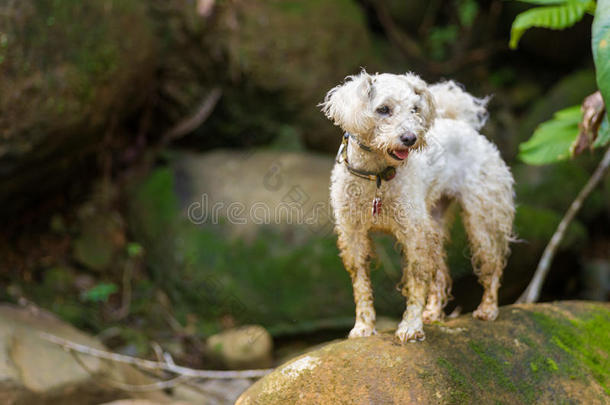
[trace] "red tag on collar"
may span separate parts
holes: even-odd
[[[372,204],[372,212],[373,216],[377,215],[379,214],[381,210],[382,204],[381,198],[377,197],[375,197]]]

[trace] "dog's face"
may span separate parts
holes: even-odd
[[[330,90],[321,106],[327,117],[344,130],[357,136],[368,145],[383,153],[388,162],[393,165],[406,159],[410,151],[426,146],[425,135],[435,119],[435,108],[432,96],[427,89],[427,84],[417,76],[409,73],[404,75],[384,74],[369,75],[364,71],[358,75],[348,77],[344,83]]]

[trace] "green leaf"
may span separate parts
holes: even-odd
[[[593,144],[593,148],[597,148],[607,146],[610,142],[610,127],[609,123],[608,114],[606,114],[602,121],[599,128],[597,137]]]
[[[597,7],[595,16],[592,27],[592,46],[593,56],[596,68],[596,78],[598,86],[602,94],[606,107],[606,120],[610,114],[610,24],[610,0],[599,0]],[[602,138],[601,129],[597,139]]]
[[[430,49],[431,57],[437,60],[442,60],[445,56],[445,47],[450,44],[454,43],[458,37],[458,27],[452,24],[445,26],[437,26],[432,28],[428,40],[428,45]]]
[[[538,165],[553,163],[567,158],[571,155],[570,148],[577,137],[579,132],[578,125],[582,118],[582,114],[580,106],[574,106],[556,112],[552,119],[539,125],[530,139],[520,145],[520,151],[519,155],[520,159],[529,164]]]
[[[570,0],[558,5],[532,8],[518,15],[515,19],[511,28],[511,36],[509,45],[511,49],[516,49],[520,39],[527,29],[534,27],[540,27],[559,30],[567,28],[580,21],[587,11],[592,12],[595,8],[595,1]]]
[[[461,0],[458,4],[458,15],[461,25],[465,27],[471,27],[478,13],[479,9],[478,3],[474,0]]]
[[[106,302],[110,296],[114,293],[118,291],[118,287],[114,284],[110,283],[101,283],[99,284],[84,292],[83,291],[82,297],[83,301],[96,302]]]
[[[137,257],[141,256],[143,252],[143,248],[141,244],[134,242],[128,243],[127,250],[128,255],[130,258]]]
[[[540,5],[551,5],[564,4],[569,2],[572,0],[517,0],[523,3],[533,4]]]

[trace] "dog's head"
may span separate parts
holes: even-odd
[[[427,84],[415,74],[408,73],[403,75],[385,74],[370,75],[363,70],[360,74],[348,77],[344,83],[330,90],[320,105],[326,116],[345,131],[357,135],[363,142],[384,153],[390,163],[395,164],[406,159],[410,151],[422,148],[426,145],[425,135],[435,119],[435,107],[432,95],[427,88]]]

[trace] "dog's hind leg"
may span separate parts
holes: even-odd
[[[451,280],[448,268],[445,259],[445,252],[443,248],[442,255],[437,262],[437,266],[436,271],[431,282],[425,309],[423,313],[423,319],[424,323],[431,323],[442,320],[444,316],[443,310],[450,297],[451,287]],[[452,200],[444,195],[434,204],[431,210],[431,215],[439,231],[442,235],[443,242],[447,240],[449,236],[449,230],[454,217],[454,210],[451,206]]]
[[[370,336],[376,334],[375,325],[376,315],[373,302],[373,292],[370,277],[370,268],[369,264],[372,253],[372,244],[369,236],[366,231],[354,231],[348,232],[339,230],[338,244],[344,265],[351,277],[356,308],[356,319],[354,327],[349,334],[349,338]]]
[[[450,289],[451,281],[448,269],[446,265],[443,261],[441,266],[437,268],[430,286],[425,309],[422,315],[424,323],[429,324],[437,321],[441,321],[444,317],[444,313],[443,310],[448,300],[448,290]]]
[[[463,218],[471,248],[473,267],[484,290],[482,301],[478,307],[473,313],[473,317],[484,320],[494,320],[498,314],[498,289],[500,285],[500,280],[509,252],[509,243],[512,238],[512,227],[514,216],[514,207],[512,197],[512,188],[510,182],[503,183],[495,182],[486,184],[486,189],[478,195],[466,193],[460,199],[463,211]]]

